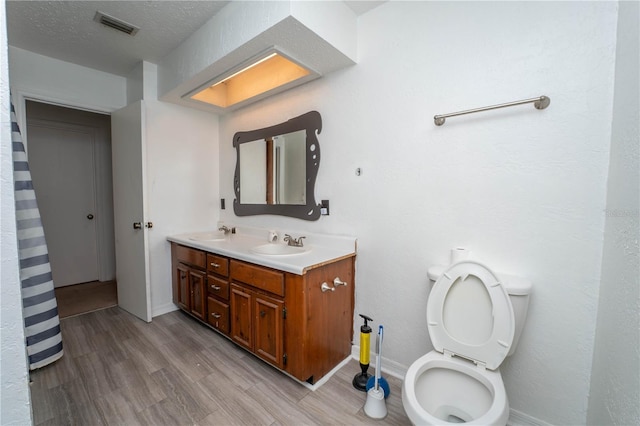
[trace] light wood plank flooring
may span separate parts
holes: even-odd
[[[31,373],[31,391],[35,425],[323,425],[410,424],[401,404],[400,379],[386,377],[391,387],[391,394],[387,400],[388,415],[382,422],[371,419],[362,413],[366,394],[353,389],[351,379],[360,370],[357,361],[352,360],[316,391],[312,391],[233,344],[228,340],[179,311],[156,317],[149,325],[116,307],[64,319],[61,324],[65,355],[58,362]]]

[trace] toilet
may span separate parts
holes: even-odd
[[[429,269],[429,278],[435,281],[428,299],[426,314],[428,330],[434,349],[414,362],[407,371],[402,388],[402,403],[409,418],[415,425],[441,425],[465,423],[472,425],[506,425],[509,415],[509,404],[499,367],[505,358],[514,352],[525,322],[532,282],[522,278],[505,274],[497,274],[481,263],[470,260],[462,260],[447,267],[437,266]]]

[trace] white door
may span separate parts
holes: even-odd
[[[145,152],[145,107],[142,100],[112,113],[111,117],[112,133],[112,152],[116,269],[118,303],[120,307],[147,322],[151,322],[151,300],[149,276],[147,240],[147,227],[145,187],[145,167],[146,163]]]
[[[55,287],[59,287],[98,280],[97,236],[96,231],[96,206],[94,160],[95,128],[67,123],[59,123],[41,120],[29,120],[27,129],[28,139],[28,155],[32,177],[48,246],[50,263]]]

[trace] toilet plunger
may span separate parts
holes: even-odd
[[[381,352],[383,337],[383,326],[380,324],[377,339],[377,354],[375,375],[374,382],[374,386],[367,391],[367,396],[364,407],[364,412],[368,417],[376,419],[382,419],[386,417],[387,411],[385,400],[385,391],[380,387]]]
[[[361,314],[358,315],[364,320],[364,324],[360,328],[360,356],[359,360],[361,371],[361,373],[356,374],[352,382],[354,387],[359,390],[365,392],[367,383],[371,375],[367,373],[369,367],[370,353],[370,335],[372,331],[371,327],[368,326],[368,321],[372,321],[371,317]]]

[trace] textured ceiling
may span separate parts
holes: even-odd
[[[229,1],[40,1],[6,0],[8,41],[9,45],[54,58],[110,73],[125,76],[142,60],[156,63],[175,48],[224,7]],[[95,22],[93,18],[98,10],[140,28],[136,36],[129,36]],[[345,1],[356,15],[361,15],[385,1]]]
[[[13,46],[58,59],[119,75],[126,75],[142,60],[155,63],[176,47],[226,5],[228,1],[6,1],[8,43]],[[124,34],[95,22],[93,18],[97,10],[139,27],[140,31],[134,37]]]

